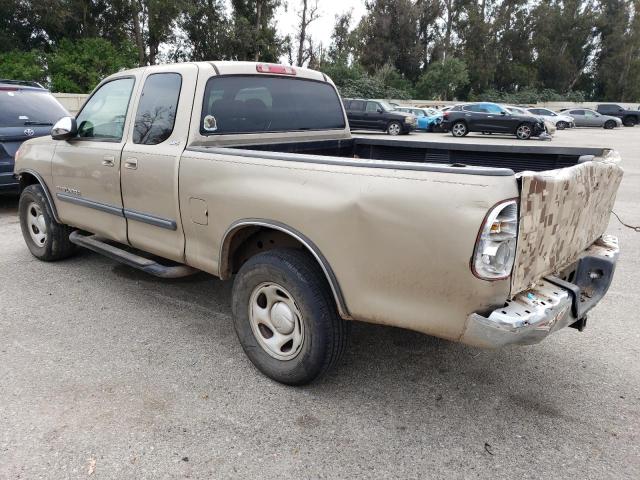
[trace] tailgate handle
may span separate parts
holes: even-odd
[[[110,155],[105,155],[103,158],[102,165],[112,167],[114,166],[115,158],[114,156]]]
[[[124,167],[130,169],[137,169],[138,167],[138,162],[137,158],[134,158],[130,157],[132,158],[127,158],[124,164]]]

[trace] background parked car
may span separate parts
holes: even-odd
[[[397,107],[396,110],[415,115],[417,118],[417,124],[416,129],[420,130],[433,131],[439,127],[443,117],[442,112],[432,108]]]
[[[561,113],[557,113],[551,110],[544,108],[534,107],[526,110],[542,118],[546,121],[553,123],[557,129],[562,130],[566,128],[570,128],[575,127],[574,120],[571,116]]]
[[[565,111],[565,114],[569,115],[574,118],[575,127],[601,127],[606,129],[610,129],[622,126],[622,119],[615,117],[601,114],[593,110],[581,108],[579,109],[569,109]]]
[[[507,109],[511,114],[526,115],[532,116],[543,123],[547,134],[551,135],[555,134],[557,129],[553,123],[546,120],[542,117],[529,112],[526,108],[507,105],[502,106]]]
[[[386,131],[390,135],[407,134],[416,128],[416,116],[404,112],[396,111],[393,106],[382,100],[356,99],[343,99],[343,101],[351,129],[362,129]]]
[[[50,134],[51,126],[59,119],[69,114],[47,89],[34,82],[26,82],[11,80],[0,80],[0,193],[17,193],[19,184],[13,177],[15,153],[25,140]]]
[[[502,133],[515,135],[520,139],[528,139],[539,135],[545,132],[544,122],[531,115],[512,114],[497,103],[473,103],[458,105],[444,113],[442,126],[444,131],[451,131],[452,135],[458,137],[464,136],[471,132]]]
[[[598,113],[605,115],[614,116],[620,118],[622,121],[623,125],[632,127],[640,123],[640,110],[629,110],[617,104],[599,104],[596,109]]]

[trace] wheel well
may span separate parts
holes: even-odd
[[[291,248],[306,252],[312,256],[319,264],[324,273],[332,291],[340,316],[346,319],[350,318],[337,280],[329,264],[314,244],[304,236],[293,230],[289,231],[283,227],[275,227],[264,225],[250,224],[231,229],[225,236],[220,253],[220,259],[219,278],[224,279],[229,278],[241,268],[244,263],[256,254],[278,248]]]
[[[24,190],[27,186],[39,183],[38,179],[33,175],[29,173],[21,173],[20,176],[20,191]]]

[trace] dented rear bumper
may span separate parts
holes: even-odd
[[[584,326],[587,312],[595,306],[607,292],[612,279],[619,251],[617,238],[605,235],[584,251],[574,263],[556,276],[548,276],[538,282],[531,288],[517,294],[502,307],[492,311],[485,315],[477,313],[469,315],[465,330],[460,340],[464,343],[481,347],[496,348],[513,344],[524,345],[538,343],[553,332],[570,325]]]

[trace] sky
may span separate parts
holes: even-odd
[[[365,0],[318,0],[318,9],[321,16],[309,26],[309,32],[316,45],[321,41],[324,47],[328,47],[335,20],[335,16],[346,12],[353,8],[353,20],[352,27],[355,27],[365,12]],[[284,5],[280,7],[277,13],[276,18],[279,33],[283,36],[289,34],[294,38],[297,31],[299,19],[295,13],[301,10],[302,0],[283,0]],[[313,5],[316,0],[309,0],[309,5]]]

